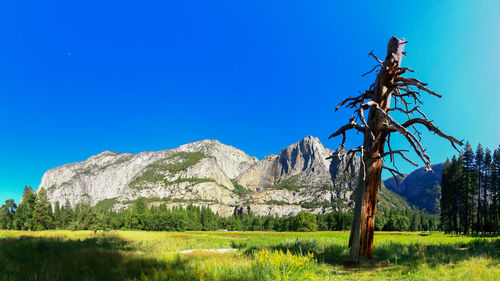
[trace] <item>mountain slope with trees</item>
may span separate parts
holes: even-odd
[[[443,171],[443,163],[432,165],[432,172],[425,171],[425,168],[420,168],[403,177],[399,176],[397,183],[394,177],[390,177],[384,181],[385,186],[403,197],[411,204],[421,209],[424,209],[433,214],[439,214],[440,210],[439,199],[440,201],[441,187],[441,179]]]

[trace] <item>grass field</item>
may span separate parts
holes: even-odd
[[[0,280],[500,280],[500,237],[451,236],[440,233],[400,233],[378,232],[375,236],[374,259],[354,267],[348,264],[348,232],[286,233],[272,232],[152,232],[130,231],[93,232],[89,231],[44,231],[40,232],[0,231]],[[195,249],[217,249],[234,248],[238,250],[224,253],[204,251]],[[180,251],[191,249],[195,250],[186,254]]]

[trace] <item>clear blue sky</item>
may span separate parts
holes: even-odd
[[[67,163],[84,160],[105,150],[134,153],[172,148],[188,142],[209,138],[237,147],[258,158],[274,153],[308,135],[317,136],[327,147],[336,148],[340,140],[327,140],[329,134],[348,121],[351,113],[347,111],[334,112],[334,107],[344,98],[368,87],[375,77],[360,78],[361,74],[372,68],[374,62],[366,55],[373,49],[378,56],[384,57],[387,40],[393,35],[409,40],[403,64],[416,70],[414,75],[445,96],[441,99],[424,97],[424,109],[440,128],[456,137],[493,148],[500,144],[500,127],[498,123],[500,64],[500,1],[410,1],[403,4],[395,1],[356,3],[352,1],[88,1],[33,1],[3,0],[0,6],[0,203],[11,197],[18,201],[26,184],[37,188],[45,170]],[[423,140],[434,163],[440,162],[453,153],[449,143],[426,132]],[[403,171],[410,171],[412,167],[400,162]],[[394,147],[409,148],[402,141]]]

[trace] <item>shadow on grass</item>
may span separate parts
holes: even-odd
[[[408,243],[388,242],[374,245],[374,259],[355,265],[349,262],[349,250],[347,245],[342,245],[336,244],[326,245],[315,239],[298,239],[290,241],[285,241],[279,244],[267,247],[271,250],[280,250],[285,251],[289,250],[295,254],[302,254],[313,253],[319,262],[343,266],[350,268],[378,268],[393,265],[413,266],[424,263],[431,267],[442,264],[454,263],[474,257],[486,256],[495,259],[500,259],[500,239],[490,239],[479,238],[466,242],[459,242],[452,244],[426,244],[417,242],[413,243]],[[245,243],[237,243],[232,246],[242,249],[246,254],[251,255],[262,248],[254,245],[245,245]]]
[[[131,279],[140,276],[142,272],[149,272],[166,265],[160,265],[157,260],[133,257],[130,252],[132,248],[127,241],[115,236],[104,236],[80,240],[70,240],[58,238],[45,238],[25,237],[0,239],[0,280],[118,280]]]

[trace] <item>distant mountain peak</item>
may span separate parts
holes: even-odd
[[[302,142],[311,142],[309,141],[321,143],[319,140],[319,138],[312,136],[308,136],[304,137],[301,141]]]
[[[222,144],[219,140],[215,139],[202,139],[202,140],[189,143],[186,145],[195,144]]]
[[[107,151],[104,151],[96,155],[89,157],[92,158],[92,157],[97,158],[107,156],[115,156],[121,154],[121,153],[111,151],[105,150]]]

